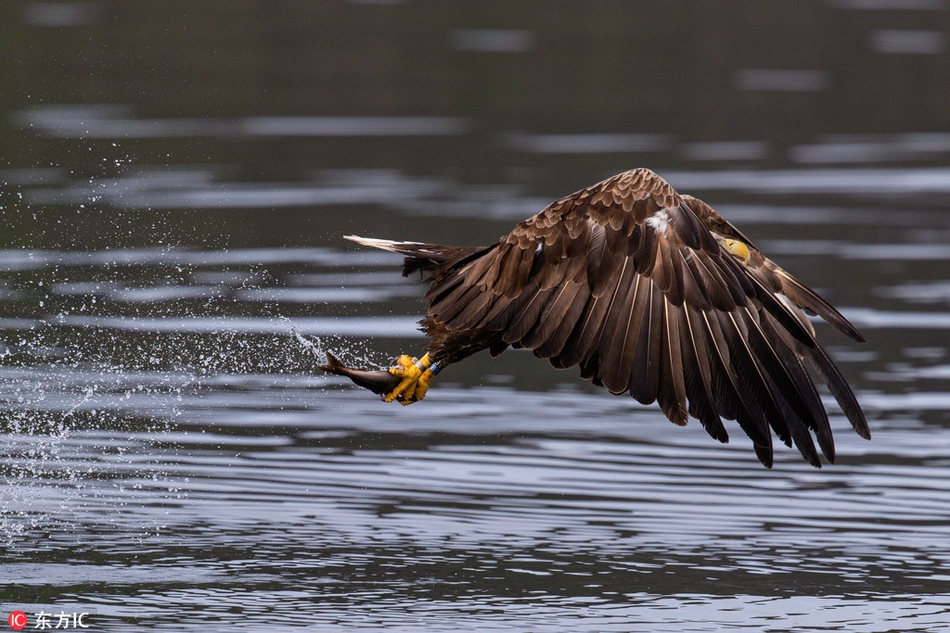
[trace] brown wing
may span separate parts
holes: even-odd
[[[782,269],[756,249],[750,240],[743,235],[732,225],[702,201],[691,196],[683,195],[683,199],[711,231],[722,237],[740,241],[749,249],[749,257],[743,262],[760,281],[774,292],[783,294],[797,306],[818,315],[848,337],[858,342],[865,342],[864,338],[839,312],[816,293]]]
[[[764,263],[755,268],[723,247],[727,239],[741,239],[716,231],[723,218],[696,199],[680,197],[664,180],[649,170],[639,169],[618,175],[556,202],[520,224],[495,247],[436,278],[426,297],[430,302],[429,319],[455,331],[497,331],[507,345],[528,348],[560,369],[580,364],[582,375],[616,394],[628,392],[641,403],[657,402],[670,420],[683,425],[692,414],[713,437],[724,442],[729,439],[721,419],[735,419],[753,441],[757,456],[768,467],[772,462],[771,428],[788,446],[795,444],[809,464],[821,465],[810,432],[814,433],[827,460],[834,461],[834,445],[827,416],[803,360],[808,359],[836,397],[858,433],[868,437],[866,422],[851,391],[818,344],[806,316],[782,295],[787,279]]]

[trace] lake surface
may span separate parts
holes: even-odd
[[[606,4],[368,2],[222,6],[211,3],[7,2],[0,115],[0,607],[59,624],[76,613],[93,630],[651,631],[941,631],[950,626],[950,125],[950,7],[940,0],[799,2]],[[727,423],[731,444],[712,441],[697,422],[676,428],[655,408],[604,392],[523,352],[476,356],[443,372],[422,404],[398,407],[315,369],[330,349],[350,364],[378,368],[400,353],[421,353],[422,287],[398,274],[400,258],[345,243],[343,234],[466,244],[489,243],[547,203],[614,173],[642,164],[713,205],[771,257],[838,306],[869,339],[859,346],[820,324],[815,327],[867,412],[873,441],[859,439],[826,392],[839,459],[818,471],[778,444],[773,470],[761,468],[739,426]]]

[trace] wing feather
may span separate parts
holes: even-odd
[[[596,349],[596,345],[602,328],[605,315],[621,276],[616,274],[609,279],[605,288],[605,293],[599,296],[590,295],[580,318],[557,358],[556,365],[564,368],[573,366],[591,359]]]
[[[821,378],[825,383],[843,411],[857,434],[864,439],[870,439],[871,435],[865,416],[850,387],[821,346],[816,343],[815,348],[811,350],[805,351],[805,355]]]
[[[645,286],[651,283],[636,274],[632,259],[627,257],[611,305],[607,311],[601,335],[600,355],[603,360],[601,379],[605,387],[614,394],[620,394],[627,390],[631,366],[623,360],[627,340],[630,336],[630,323],[637,306],[637,290],[641,285]]]
[[[779,358],[782,365],[789,374],[797,389],[803,405],[808,409],[813,426],[809,427],[814,431],[823,455],[832,464],[835,460],[835,451],[832,431],[827,414],[822,404],[818,393],[802,362],[802,358],[798,356],[779,332],[776,322],[768,313],[763,313],[761,321],[762,331],[771,348]]]
[[[662,301],[663,305],[663,314],[660,362],[660,379],[658,385],[657,401],[661,409],[670,421],[681,426],[686,425],[688,418],[685,381],[683,369],[683,353],[680,340],[679,321],[675,313],[676,309],[665,296]]]
[[[602,225],[590,222],[590,235],[586,257],[587,273],[587,281],[593,295],[597,297],[602,295],[610,276],[610,263],[608,259],[612,260],[612,254],[606,250],[606,229]]]
[[[693,330],[695,319],[690,319],[691,308],[685,307],[674,312],[679,321],[678,329],[681,334],[681,345],[683,372],[690,415],[698,419],[709,435],[721,442],[728,442],[728,434],[713,403],[711,372],[709,366],[710,359],[708,355],[705,332]]]
[[[788,445],[794,444],[809,463],[820,468],[820,460],[804,418],[810,418],[810,414],[802,402],[802,398],[788,373],[769,347],[757,325],[747,310],[748,319],[742,319],[740,314],[730,314],[730,318],[740,335],[737,339],[742,345],[745,362],[756,371],[751,375],[753,386],[767,396],[764,400],[769,422],[776,434]]]
[[[581,291],[585,286],[577,282],[569,281],[561,285],[546,304],[534,327],[522,338],[521,342],[524,347],[535,350],[541,358],[547,357],[554,354],[545,355],[538,353],[542,346],[553,339],[556,332],[564,323],[574,306]]]
[[[781,291],[798,306],[812,311],[841,332],[853,340],[859,342],[865,342],[864,338],[856,329],[839,311],[829,304],[815,292],[781,269],[776,267],[776,271],[781,283]]]
[[[537,289],[534,292],[505,328],[502,338],[508,344],[518,343],[523,345],[522,341],[537,323],[549,299],[557,288],[548,288],[547,290]]]
[[[761,403],[755,392],[750,390],[746,382],[739,377],[739,361],[734,358],[734,345],[728,345],[720,320],[724,313],[709,312],[701,315],[710,335],[711,347],[718,362],[711,365],[714,370],[715,392],[724,406],[728,407],[721,415],[736,420],[757,447],[771,458],[772,443],[766,416],[761,407]],[[757,449],[757,455],[762,456]]]
[[[628,388],[632,397],[644,405],[656,401],[659,381],[659,365],[662,330],[663,293],[651,282],[643,299],[644,313],[634,345],[633,362]]]

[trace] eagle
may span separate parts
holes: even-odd
[[[679,194],[655,172],[642,168],[626,171],[554,202],[490,246],[456,246],[344,236],[353,242],[405,255],[403,276],[420,271],[429,288],[423,297],[429,308],[419,324],[430,342],[421,359],[402,354],[389,369],[374,371],[348,368],[329,352],[323,371],[343,375],[381,395],[384,401],[409,405],[423,399],[437,372],[486,348],[494,358],[510,347],[528,349],[560,370],[578,366],[581,376],[617,395],[627,393],[643,405],[655,403],[672,423],[684,426],[690,417],[698,420],[709,435],[723,443],[729,439],[724,420],[735,421],[751,439],[757,459],[769,469],[773,463],[772,432],[789,447],[795,445],[809,465],[822,466],[813,437],[826,461],[834,463],[835,447],[828,416],[816,386],[816,377],[826,385],[859,437],[871,439],[866,418],[851,388],[818,341],[808,314],[817,315],[851,339],[862,343],[865,339],[839,311],[760,252],[737,228],[698,198]]]

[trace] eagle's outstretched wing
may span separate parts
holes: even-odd
[[[580,364],[581,374],[614,393],[628,392],[641,403],[657,402],[672,422],[685,425],[688,415],[698,419],[711,436],[723,442],[729,438],[721,419],[736,420],[753,441],[758,458],[768,467],[772,462],[771,428],[787,445],[795,444],[809,464],[821,465],[810,431],[828,461],[834,461],[833,432],[805,362],[830,389],[859,436],[870,437],[865,418],[850,388],[817,342],[802,308],[818,314],[851,338],[863,340],[840,313],[761,254],[745,237],[701,200],[677,194],[669,184],[650,170],[638,169],[620,174],[560,200],[523,222],[497,244],[438,272],[427,295],[430,321],[454,332],[481,331],[498,332],[503,343],[492,351],[499,354],[506,344],[530,349],[560,369]]]

